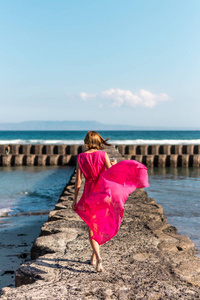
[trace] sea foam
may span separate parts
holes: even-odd
[[[110,139],[109,142],[114,145],[162,145],[166,144],[179,145],[190,145],[188,144],[195,145],[199,145],[200,143],[200,139],[179,139],[181,140],[175,139],[167,139],[159,140],[151,139],[153,140],[147,139],[140,139],[118,140],[114,140]],[[0,140],[0,144],[10,145],[13,144],[34,144],[55,145],[59,145],[63,144],[68,145],[81,145],[83,144],[83,140],[55,140],[51,140],[37,139],[33,140],[33,139],[28,140],[20,139],[17,139],[13,140]]]

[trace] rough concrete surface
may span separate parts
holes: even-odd
[[[125,211],[121,227],[118,233],[112,240],[101,246],[101,252],[104,270],[102,273],[97,273],[94,266],[90,265],[91,250],[88,236],[87,227],[81,219],[72,211],[71,206],[74,189],[75,178],[73,175],[69,186],[64,190],[54,211],[49,213],[49,221],[45,223],[41,229],[41,234],[35,241],[31,251],[32,260],[21,265],[16,272],[16,288],[3,288],[1,299],[15,300],[59,299],[118,299],[122,300],[129,299],[200,299],[200,259],[194,255],[194,245],[189,238],[177,234],[176,228],[168,224],[166,218],[163,214],[162,207],[155,202],[143,189],[139,189],[130,195],[125,205]]]

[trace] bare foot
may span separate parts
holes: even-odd
[[[91,265],[96,265],[96,256],[94,252],[93,253],[91,257]]]
[[[97,273],[98,272],[102,272],[103,270],[102,263],[102,259],[101,258],[97,261],[96,268]]]

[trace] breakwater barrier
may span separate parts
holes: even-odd
[[[61,165],[76,165],[76,155],[86,150],[84,145],[46,145],[38,144],[34,145],[28,144],[23,145],[15,144],[9,145],[0,145],[0,166],[32,166]],[[117,153],[122,155],[123,159],[133,159],[138,161],[149,167],[200,167],[200,145],[118,145],[114,146],[116,150],[115,152],[117,157]]]

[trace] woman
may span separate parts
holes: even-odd
[[[117,234],[122,220],[124,209],[124,204],[127,199],[129,194],[133,192],[136,188],[148,187],[148,176],[146,166],[134,160],[125,160],[118,163],[111,163],[107,153],[101,150],[104,145],[111,146],[96,131],[89,131],[86,135],[84,142],[88,150],[86,152],[82,153],[77,156],[77,168],[75,190],[74,200],[72,207],[74,210],[83,220],[89,226],[89,237],[93,252],[91,259],[91,264],[96,266],[97,273],[103,271],[102,264],[102,260],[100,254],[100,245],[105,243]],[[77,204],[77,198],[81,184],[82,173],[85,178],[85,184],[82,196],[79,202]]]

